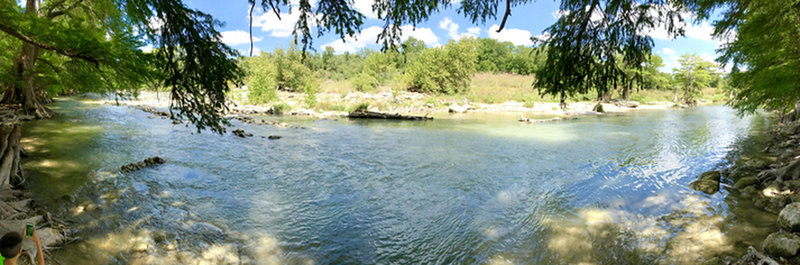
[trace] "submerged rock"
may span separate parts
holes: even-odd
[[[281,136],[275,135],[272,135],[268,136],[268,139],[273,140],[281,139],[283,137]]]
[[[164,159],[157,156],[156,156],[145,159],[144,161],[135,163],[128,164],[121,167],[121,172],[126,173],[124,172],[129,172],[142,169],[146,167],[162,164],[166,162]]]
[[[779,215],[778,222],[782,228],[792,232],[796,232],[800,231],[800,202],[795,202],[787,205],[781,211]]]
[[[783,231],[779,231],[769,235],[762,244],[762,247],[767,254],[783,257],[791,257],[795,255],[800,247],[800,237],[791,233]]]
[[[252,137],[254,135],[250,133],[245,133],[245,131],[241,129],[237,129],[231,132],[233,133],[233,134],[242,138],[248,137]]]
[[[720,182],[721,174],[717,171],[709,171],[701,174],[698,178],[699,179],[689,184],[689,188],[696,190],[712,195],[718,191]]]
[[[755,177],[746,177],[739,179],[733,186],[733,188],[738,189],[742,189],[749,186],[754,185],[759,183],[758,179]]]

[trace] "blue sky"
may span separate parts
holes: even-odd
[[[545,0],[513,8],[505,29],[498,34],[494,31],[500,23],[500,19],[487,21],[483,24],[474,24],[456,12],[457,4],[432,16],[426,21],[414,26],[410,25],[404,26],[403,35],[423,40],[429,46],[443,45],[450,41],[467,35],[509,41],[519,45],[530,45],[529,37],[541,35],[543,30],[555,21],[559,3],[551,0]],[[711,38],[713,27],[707,22],[689,24],[686,30],[686,37],[670,40],[663,31],[656,30],[650,34],[655,42],[654,52],[664,58],[665,66],[661,70],[668,71],[677,66],[677,56],[686,53],[695,53],[707,60],[712,60],[717,56],[715,51],[720,43]],[[245,54],[249,52],[248,19],[248,5],[246,0],[221,1],[217,0],[187,0],[189,6],[210,14],[226,24],[220,29],[223,35],[223,41]],[[288,47],[292,39],[291,32],[299,12],[290,13],[284,8],[281,21],[272,13],[255,12],[254,17],[253,34],[257,53],[261,50],[270,51],[277,47]],[[319,51],[323,50],[325,46],[332,46],[339,54],[348,51],[353,52],[365,47],[375,49],[381,48],[375,41],[383,22],[379,20],[371,10],[371,0],[354,0],[355,7],[367,17],[361,33],[355,38],[349,38],[345,41],[340,40],[334,33],[314,39],[313,47]]]

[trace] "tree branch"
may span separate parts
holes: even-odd
[[[0,24],[0,31],[4,32],[16,38],[42,49],[48,50],[64,56],[81,59],[99,66],[99,60],[91,56],[66,50],[50,45],[39,42],[30,37],[26,36],[14,29],[4,24]]]
[[[252,58],[253,54],[253,45],[252,26],[253,16],[253,12],[255,5],[255,1],[253,0],[251,3],[251,5],[249,13],[249,28],[250,48],[250,55]]]
[[[46,17],[51,19],[65,14],[81,4],[84,1],[82,0],[78,0],[77,2],[63,10],[55,11],[55,9],[50,10],[46,16]]]
[[[511,0],[506,0],[506,10],[504,14],[503,18],[499,27],[496,32],[501,32],[504,28],[508,18],[511,14]]]

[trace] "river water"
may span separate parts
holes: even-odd
[[[24,164],[34,198],[48,210],[68,220],[83,240],[54,252],[62,264],[575,264],[694,264],[717,256],[738,255],[774,226],[774,216],[738,202],[725,189],[711,197],[686,188],[699,173],[726,166],[735,150],[754,148],[748,140],[763,134],[768,122],[764,116],[737,117],[732,109],[718,105],[687,110],[646,111],[541,124],[517,124],[517,114],[477,114],[440,117],[432,122],[284,119],[287,123],[307,127],[302,129],[232,123],[255,136],[248,138],[196,132],[194,128],[174,124],[133,108],[101,105],[86,100],[60,99],[51,107],[60,114],[57,118],[25,124],[23,144],[31,156]],[[164,165],[124,174],[119,173],[119,166],[156,155],[168,160]],[[279,141],[262,138],[280,134]]]

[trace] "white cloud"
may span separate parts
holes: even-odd
[[[144,52],[148,53],[152,51],[154,47],[153,46],[152,44],[148,44],[148,45],[140,47],[138,48]]]
[[[499,26],[495,24],[490,27],[488,31],[489,38],[495,39],[501,41],[507,41],[512,43],[515,45],[532,45],[533,43],[531,40],[532,35],[530,31],[526,30],[519,29],[513,28],[505,28],[500,32],[498,33]]]
[[[710,23],[703,21],[699,25],[695,24],[690,25],[686,28],[685,33],[687,37],[701,40],[710,41],[712,40],[712,35],[714,31],[714,27],[709,24]]]
[[[296,23],[299,19],[301,12],[296,8],[292,8],[289,13],[280,13],[280,20],[274,12],[265,12],[261,14],[256,14],[253,18],[253,27],[260,27],[263,32],[270,32],[270,36],[275,37],[288,37],[292,35]],[[314,19],[315,14],[310,14],[311,18],[309,22],[310,26],[316,26],[316,19]],[[312,7],[316,5],[316,1],[312,1]]]
[[[563,16],[567,15],[571,12],[568,10],[560,10],[562,9],[555,11],[550,15],[554,16],[552,17],[558,19]]]
[[[383,28],[378,26],[371,26],[371,27],[364,29],[358,34],[352,37],[347,37],[343,40],[336,40],[322,45],[322,48],[332,47],[338,55],[345,52],[355,52],[365,47],[369,44],[373,44],[377,42],[377,39]],[[439,45],[437,37],[430,28],[415,28],[410,25],[405,25],[400,27],[402,32],[401,41],[404,41],[411,37],[418,39],[430,46],[434,46]]]
[[[221,32],[222,42],[228,45],[232,46],[242,44],[250,44],[250,37],[249,33],[241,30],[234,30],[232,31],[227,31]],[[253,36],[253,42],[258,42],[263,39],[258,37]]]
[[[434,45],[438,44],[438,38],[433,32],[430,28],[416,28],[410,25],[405,25],[400,27],[403,34],[401,37],[401,41],[406,41],[409,37],[413,37],[420,40],[424,42],[428,45]]]
[[[452,39],[458,40],[460,37],[458,33],[459,25],[453,22],[449,17],[445,17],[441,22],[440,20],[439,26],[440,28],[448,31],[448,36]]]
[[[663,53],[667,55],[675,55],[676,53],[673,49],[667,48],[663,48],[662,50],[662,54]]]
[[[702,53],[704,54],[699,55],[700,58],[706,61],[711,62],[715,62],[715,57],[707,53]]]
[[[372,10],[372,5],[374,2],[374,0],[354,0],[353,5],[353,7],[361,13],[368,18],[377,19],[378,17],[377,13]]]
[[[454,22],[448,17],[445,17],[439,24],[440,28],[448,31],[448,35],[450,39],[459,40],[465,37],[473,37],[477,38],[480,35],[481,29],[477,27],[468,28],[466,32],[459,33],[460,26]]]

